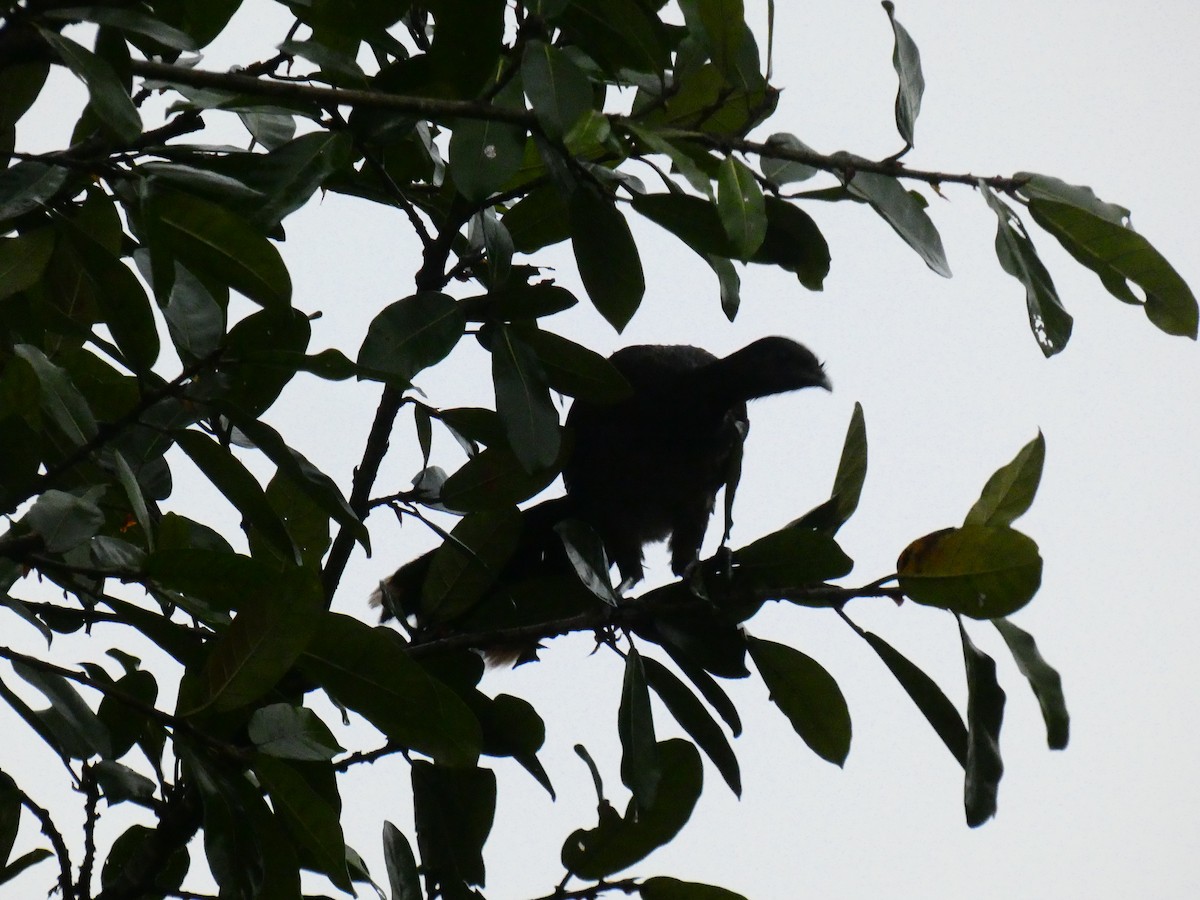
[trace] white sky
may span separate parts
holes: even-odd
[[[871,464],[861,506],[839,538],[857,565],[847,584],[866,583],[890,572],[908,540],[961,521],[989,475],[1042,428],[1049,450],[1039,499],[1018,526],[1037,540],[1047,564],[1041,593],[1016,618],[1061,672],[1072,717],[1072,746],[1063,753],[1048,752],[1036,703],[993,629],[977,622],[971,635],[996,658],[1009,699],[1002,742],[1006,767],[997,819],[974,831],[962,822],[962,772],[874,654],[829,612],[774,606],[749,623],[754,634],[791,644],[818,659],[836,676],[850,704],[855,739],[844,771],[816,759],[775,710],[757,678],[726,685],[741,707],[746,732],[736,742],[745,788],[738,802],[706,762],[706,791],[682,836],[631,871],[719,884],[759,900],[796,897],[1193,897],[1200,882],[1193,856],[1199,844],[1195,635],[1200,628],[1192,571],[1200,495],[1194,452],[1200,435],[1200,358],[1193,343],[1157,333],[1140,312],[1116,301],[1042,233],[1032,235],[1076,324],[1066,352],[1047,362],[1028,331],[1022,289],[994,260],[995,217],[974,192],[948,185],[944,200],[926,190],[955,278],[941,280],[864,206],[808,204],[830,243],[834,263],[823,294],[808,293],[786,272],[743,269],[743,309],[732,327],[720,312],[714,276],[689,250],[654,227],[635,221],[648,282],[646,302],[623,335],[615,335],[585,303],[548,326],[604,352],[631,343],[695,343],[721,354],[772,332],[801,339],[824,359],[836,389],[758,402],[736,508],[735,547],[780,526],[827,496],[851,409],[864,404]],[[1134,223],[1197,290],[1200,279],[1193,210],[1200,183],[1194,164],[1200,114],[1200,7],[1187,3],[1025,2],[955,5],[909,0],[896,13],[921,48],[927,86],[911,166],[994,175],[1032,169],[1093,187],[1101,198],[1131,207]],[[486,676],[483,688],[529,698],[548,722],[543,761],[560,795],[555,804],[517,765],[499,759],[500,801],[487,856],[489,898],[548,895],[560,877],[559,848],[573,828],[595,825],[592,782],[570,747],[582,740],[601,764],[609,797],[622,806],[616,727],[620,661],[580,637],[554,643],[542,663]],[[890,27],[877,2],[777,4],[774,83],[785,89],[770,129],[791,131],[815,149],[881,157],[897,151]],[[321,312],[312,347],[336,346],[352,357],[374,312],[410,291],[418,250],[400,214],[329,194],[284,223],[297,308]],[[346,488],[380,393],[375,385],[334,384],[301,377],[268,418]],[[952,618],[908,604],[860,600],[847,611],[921,665],[960,704],[965,701],[961,655]],[[412,838],[406,765],[388,760],[343,779],[346,837],[383,880],[380,823],[390,818]],[[365,598],[379,578],[433,542],[418,524],[399,530],[387,514],[371,521],[375,558],[353,557],[334,608],[366,618]],[[470,340],[417,381],[437,406],[490,403],[487,355]],[[268,56],[287,25],[261,2],[239,15],[240,37],[207,57],[207,69]],[[53,809],[62,769],[26,783],[45,751],[26,737],[3,753],[3,766]],[[170,507],[219,523],[236,539],[236,518],[181,468]],[[409,419],[401,419],[377,494],[403,488],[420,465]],[[98,633],[89,641],[57,640],[52,655],[65,663],[99,659],[117,635]],[[583,299],[568,251],[561,247],[535,254]],[[63,139],[60,107],[20,141],[48,148]],[[45,862],[0,893],[14,898],[48,881]],[[434,461],[451,470],[462,458],[451,440],[437,440]],[[650,585],[669,577],[664,553],[650,554]],[[17,850],[36,845],[28,820]],[[376,745],[358,730],[342,744]]]

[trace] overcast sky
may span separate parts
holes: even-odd
[[[748,625],[753,634],[791,644],[816,658],[837,678],[850,704],[855,740],[843,771],[809,753],[754,678],[727,685],[744,714],[745,733],[736,742],[745,787],[739,802],[706,764],[706,792],[682,836],[633,870],[719,884],[754,898],[1097,897],[1195,897],[1200,836],[1195,636],[1200,628],[1194,568],[1200,489],[1194,454],[1200,434],[1200,357],[1193,342],[1157,333],[1139,310],[1121,304],[1039,232],[1032,235],[1076,324],[1066,352],[1047,362],[1029,332],[1022,289],[994,260],[995,217],[970,189],[947,186],[943,198],[923,189],[946,246],[953,280],[936,277],[867,207],[808,204],[830,243],[833,265],[823,293],[809,293],[783,271],[743,269],[742,311],[731,326],[720,311],[715,277],[686,247],[639,221],[647,300],[622,336],[583,303],[548,326],[604,352],[632,343],[692,343],[723,354],[767,333],[794,336],[824,359],[835,388],[757,402],[736,510],[735,547],[786,523],[827,496],[854,402],[864,404],[871,466],[859,511],[838,537],[856,565],[846,584],[864,584],[893,571],[897,554],[912,538],[961,521],[989,475],[1042,429],[1048,456],[1039,498],[1018,526],[1039,542],[1045,561],[1043,588],[1016,618],[1062,674],[1073,725],[1069,750],[1048,752],[1036,703],[992,628],[972,622],[975,641],[996,658],[1009,699],[1002,742],[1006,767],[996,819],[973,831],[963,823],[961,770],[870,649],[829,612],[781,606],[766,609]],[[908,0],[896,12],[921,49],[927,87],[910,166],[980,174],[1047,172],[1133,209],[1133,224],[1198,288],[1196,147],[1200,136],[1200,6],[1179,2],[1140,6],[1115,2],[957,4]],[[501,798],[487,858],[489,898],[549,894],[561,875],[558,848],[572,829],[595,824],[592,782],[570,747],[582,740],[601,764],[610,798],[625,803],[617,770],[620,661],[583,636],[553,643],[542,663],[486,676],[484,689],[526,696],[547,720],[543,760],[559,794],[555,804],[515,763],[496,761]],[[885,157],[901,147],[892,120],[891,30],[878,2],[777,4],[774,83],[785,90],[769,129],[790,131],[816,149]],[[314,350],[334,345],[352,357],[374,312],[410,291],[419,249],[397,213],[329,194],[287,221],[286,256],[299,309],[324,313],[314,325]],[[374,386],[300,378],[268,418],[347,488],[380,391]],[[924,667],[960,705],[966,699],[954,620],[913,605],[863,599],[847,612]],[[379,834],[384,818],[412,834],[403,760],[376,764],[344,780],[347,838],[384,879]],[[366,618],[365,598],[379,578],[435,542],[421,527],[371,521],[375,557],[354,556],[334,608]],[[491,403],[487,355],[467,340],[452,356],[417,380],[435,406]],[[206,69],[268,56],[288,25],[271,4],[252,4],[234,21],[238,36],[206,55]],[[180,466],[170,507],[221,524],[236,539],[236,517]],[[377,494],[404,488],[420,465],[409,419],[401,419]],[[65,98],[83,96],[64,80],[55,104],[19,140],[46,150],[63,141]],[[53,654],[62,661],[99,660],[115,634],[98,634],[89,642],[56,640]],[[533,256],[582,298],[569,251],[559,246]],[[462,459],[452,440],[437,440],[434,461],[451,471]],[[670,577],[665,553],[650,553],[650,586]],[[10,889],[46,882],[45,862]],[[762,4],[747,3],[760,36],[766,28]],[[52,804],[57,789],[48,784],[31,792]]]

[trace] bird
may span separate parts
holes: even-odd
[[[673,574],[682,578],[696,565],[718,491],[726,485],[748,430],[747,401],[810,387],[833,389],[822,364],[809,349],[789,338],[775,336],[760,339],[723,358],[691,345],[632,345],[619,350],[608,359],[632,387],[629,395],[615,404],[576,398],[565,421],[573,437],[573,448],[562,472],[567,495],[538,503],[523,511],[517,548],[494,575],[480,602],[502,597],[511,602],[516,586],[542,576],[571,576],[571,564],[554,527],[571,518],[594,530],[621,577],[620,592],[644,579],[643,547],[668,538]],[[436,549],[405,564],[382,583],[371,599],[385,621],[394,616],[411,624],[421,616],[421,594]]]
[[[747,401],[810,387],[833,389],[821,363],[809,349],[787,337],[762,338],[723,358],[691,345],[634,345],[617,351],[609,360],[632,386],[628,398],[610,405],[576,400],[565,423],[573,434],[574,448],[562,471],[573,515],[593,527],[620,573],[624,590],[644,579],[643,546],[668,538],[673,573],[682,578],[696,563],[718,491],[728,482],[731,465],[748,431]]]

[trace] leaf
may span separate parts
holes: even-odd
[[[246,597],[231,624],[213,640],[201,675],[199,694],[181,700],[180,714],[193,715],[209,708],[221,712],[243,708],[269,692],[291,668],[308,645],[322,618],[324,599],[317,574],[307,569],[286,569],[277,576],[276,588],[271,592]]]
[[[937,531],[914,541],[901,553],[897,565],[900,588],[906,596],[919,603],[949,610],[980,619],[997,618],[1008,615],[1026,605],[1041,585],[1042,561],[1036,543],[1024,534],[1003,526],[965,525],[960,528]]]
[[[104,526],[105,520],[104,514],[91,497],[80,497],[55,489],[49,489],[41,495],[26,514],[25,521],[32,531],[42,538],[46,552],[53,554],[62,554],[86,542]]]
[[[673,839],[689,819],[702,790],[703,770],[699,754],[691,743],[679,738],[657,744],[662,774],[654,805],[648,808],[637,807],[632,799],[623,818],[605,802],[601,803],[599,825],[593,829],[580,829],[571,834],[564,843],[561,854],[563,865],[567,870],[583,879],[599,880],[633,865]]]
[[[1047,732],[1047,741],[1050,749],[1058,750],[1065,749],[1069,740],[1069,714],[1067,710],[1059,673],[1043,659],[1032,636],[1005,619],[994,619],[993,623],[1003,638],[1014,658],[1019,670],[1029,682],[1041,709]]]
[[[0,866],[8,861],[18,833],[22,804],[21,793],[13,779],[6,773],[0,770]]]
[[[67,67],[87,86],[90,104],[95,111],[97,119],[107,131],[111,131],[120,141],[131,142],[141,135],[143,126],[137,110],[117,75],[108,63],[78,44],[53,31],[39,27],[38,31]]]
[[[589,591],[611,607],[618,607],[621,598],[612,586],[610,575],[610,563],[598,534],[586,523],[573,519],[566,519],[555,524],[554,530],[561,539],[568,558],[580,580]]]
[[[794,730],[818,756],[839,766],[843,765],[850,749],[851,737],[851,720],[844,696],[833,677],[812,658],[788,646],[755,638],[748,638],[748,646],[751,657],[770,693],[770,699],[787,717]]]
[[[734,320],[739,309],[741,300],[740,293],[740,276],[730,260],[719,256],[705,255],[705,260],[713,270],[718,278],[721,304],[722,310],[730,322]]]
[[[968,744],[967,729],[954,705],[928,675],[881,638],[870,632],[863,631],[854,627],[875,651],[936,732],[951,753],[965,769],[967,764]]]
[[[577,121],[592,108],[593,102],[591,83],[585,74],[563,51],[542,41],[532,40],[526,44],[521,65],[521,83],[539,122],[548,137],[558,140],[563,138]]]
[[[263,536],[285,560],[298,564],[300,560],[298,551],[279,516],[271,506],[257,480],[230,451],[199,431],[185,430],[175,433],[175,441],[200,470],[242,515],[244,528],[252,527],[260,532]]]
[[[925,211],[921,202],[894,177],[858,170],[846,185],[851,194],[864,200],[918,253],[932,271],[948,279],[951,275],[940,236]]]
[[[150,803],[157,789],[156,783],[145,776],[126,766],[111,760],[100,760],[92,769],[106,802],[110,807],[118,803],[131,800],[143,805]]]
[[[442,503],[454,511],[469,512],[511,506],[537,494],[551,483],[558,474],[557,465],[534,473],[527,472],[510,449],[502,446],[488,448],[470,459],[447,479],[442,488]]]
[[[61,218],[62,227],[59,232],[75,251],[83,266],[83,271],[93,287],[93,293],[101,309],[105,322],[129,366],[137,373],[144,373],[150,370],[157,359],[160,347],[157,328],[149,300],[142,286],[130,268],[68,219]]]
[[[631,790],[633,801],[639,810],[648,810],[654,806],[660,781],[663,777],[663,767],[659,756],[645,672],[640,654],[631,647],[627,655],[621,700],[618,716],[618,732],[622,746],[621,767],[622,782]]]
[[[42,277],[55,245],[55,231],[50,228],[40,228],[15,237],[0,240],[0,301],[35,285]]]
[[[384,856],[391,892],[391,900],[424,900],[422,892],[415,858],[408,840],[391,822],[385,821],[383,831]]]
[[[202,280],[213,279],[232,288],[265,308],[284,309],[290,304],[292,287],[287,269],[277,249],[260,231],[221,205],[176,190],[160,187],[154,190],[147,202],[142,224],[151,247],[158,245],[168,250]]]
[[[569,42],[578,46],[610,74],[616,75],[621,68],[655,74],[663,72],[670,63],[670,51],[663,25],[653,13],[636,0],[573,0],[556,19],[556,24],[568,34]]]
[[[6,223],[29,212],[40,208],[63,188],[71,176],[71,171],[65,168],[32,161],[21,161],[0,173],[0,222]]]
[[[1004,713],[1005,694],[997,682],[995,662],[972,644],[960,620],[959,625],[965,660],[968,691],[968,746],[964,793],[964,804],[969,827],[978,827],[996,813],[998,785],[1003,773],[1003,767],[999,746],[999,737]]]
[[[166,47],[185,52],[196,52],[201,48],[190,35],[136,9],[89,6],[64,9],[50,9],[40,13],[46,18],[57,21],[74,22],[82,20],[146,36]]]
[[[37,379],[42,410],[62,431],[74,446],[82,446],[97,435],[98,426],[85,398],[71,380],[65,370],[51,362],[41,350],[30,344],[16,344],[12,351],[29,365]]]
[[[646,146],[649,151],[667,156],[675,170],[682,174],[693,189],[709,198],[713,197],[713,188],[710,178],[687,151],[681,148],[680,143],[670,139],[655,129],[641,127],[630,121],[624,121],[622,127]]]
[[[767,232],[767,222],[764,199],[761,189],[748,167],[730,154],[721,164],[718,175],[717,209],[724,229],[732,244],[737,258],[744,260],[751,258],[761,246]]]
[[[613,202],[589,186],[579,186],[571,196],[569,211],[572,244],[581,279],[593,304],[618,333],[623,331],[642,301],[645,289],[644,276],[637,247],[624,216],[617,210]]]
[[[0,885],[12,880],[24,871],[44,859],[53,858],[51,851],[44,848],[35,848],[0,868]]]
[[[481,744],[479,724],[460,699],[446,686],[430,678],[405,651],[396,634],[384,628],[372,628],[349,617],[328,612],[301,660],[301,671],[328,692],[336,702],[359,713],[399,746],[411,748],[447,765],[474,766]]]
[[[849,573],[854,563],[840,548],[831,535],[807,528],[789,527],[768,535],[734,552],[735,576],[738,582],[759,589],[778,589],[783,591],[840,577]]]
[[[568,208],[556,187],[549,185],[536,186],[509,208],[502,218],[502,222],[510,234],[515,250],[527,254],[568,239],[570,235]]]
[[[347,892],[353,891],[347,866],[344,837],[340,821],[341,806],[331,766],[313,763],[303,764],[291,763],[267,756],[260,756],[253,762],[253,770],[270,797],[273,809],[292,837],[306,852],[306,862],[316,871],[328,876],[333,884]],[[317,779],[318,788],[299,771],[301,766],[328,778]]]
[[[1030,327],[1044,355],[1048,357],[1062,350],[1069,339],[1072,329],[1072,318],[1062,305],[1050,275],[1041,261],[1023,225],[1011,208],[986,187],[982,185],[981,190],[986,201],[995,213],[999,222],[995,244],[997,256],[1004,270],[1025,285]]]
[[[985,486],[981,495],[967,515],[964,525],[1008,526],[1028,510],[1036,494],[1042,472],[1045,453],[1045,442],[1040,430],[1037,437],[1023,447],[1012,461],[994,473]]]
[[[582,398],[595,403],[614,403],[628,398],[633,391],[627,380],[611,362],[588,348],[553,333],[538,329],[521,332],[521,339],[536,355],[549,387],[559,393],[575,398]]]
[[[518,173],[524,158],[525,132],[521,126],[497,120],[464,119],[454,121],[449,146],[450,174],[459,193],[472,204],[481,204],[505,185]]]
[[[737,759],[728,741],[716,722],[692,692],[666,667],[652,658],[642,657],[642,663],[648,684],[664,703],[671,714],[711,760],[736,796],[741,796],[741,779]]]
[[[698,254],[726,257],[733,256],[735,252],[715,204],[709,200],[680,193],[652,193],[635,195],[631,199],[631,205],[637,212],[674,234]]]
[[[467,326],[459,303],[448,295],[436,292],[421,292],[389,304],[373,319],[358,355],[358,365],[401,387],[407,387],[417,373],[443,359],[454,348]]]
[[[63,676],[42,671],[26,663],[13,660],[12,669],[24,680],[43,694],[50,703],[50,708],[33,712],[46,729],[57,738],[59,745],[73,758],[84,760],[97,756],[108,758],[111,754],[111,738],[105,725],[80,695],[73,684]]]
[[[890,20],[894,34],[893,64],[899,80],[899,85],[895,105],[895,118],[898,131],[906,144],[907,149],[914,145],[915,122],[919,114],[924,86],[919,50],[911,37],[895,17],[894,3],[885,0],[883,6]]]
[[[422,609],[432,622],[452,620],[469,610],[484,597],[517,547],[521,526],[520,515],[514,507],[510,506],[496,510],[473,513],[463,518],[450,533],[450,537],[434,553],[421,593]]]
[[[712,61],[725,76],[729,84],[736,84],[738,55],[745,36],[745,15],[742,0],[695,0],[695,2],[683,4],[686,20],[688,11],[695,8],[700,28],[689,25],[708,51]]]
[[[798,519],[790,523],[788,527],[814,529],[833,536],[856,510],[867,471],[867,443],[862,405],[856,402],[844,443],[830,498]]]
[[[1165,333],[1196,339],[1199,313],[1195,296],[1185,282],[1161,254],[1143,237],[1129,228],[1097,215],[1093,212],[1067,203],[1035,197],[1029,201],[1028,208],[1036,223],[1053,236],[1079,262],[1096,273],[1109,291],[1122,300],[1128,300],[1127,281],[1138,285],[1145,293],[1144,309],[1153,324]]]
[[[780,159],[762,155],[760,159],[760,167],[765,178],[777,186],[805,181],[813,177],[821,170],[813,166],[787,159]],[[816,154],[812,148],[791,134],[780,132],[769,136],[766,142],[767,146],[785,150]]]
[[[527,472],[532,473],[552,465],[559,455],[561,444],[561,432],[558,413],[553,403],[537,356],[510,327],[500,325],[495,330],[491,346],[493,379],[495,387],[496,409],[504,425],[509,445]]]
[[[795,204],[769,196],[764,202],[767,219],[767,232],[762,244],[752,258],[751,262],[776,266],[795,274],[804,287],[813,291],[820,291],[830,268],[830,255],[828,245],[813,219]]]
[[[274,703],[255,710],[248,722],[247,735],[259,753],[280,758],[312,762],[327,762],[343,750],[328,727],[311,709],[286,703]]]
[[[496,796],[496,780],[493,771],[481,768],[450,768],[415,759],[411,765],[416,829],[423,867],[427,875],[442,884],[455,881],[472,885],[482,885],[485,877],[482,851],[494,819]]]
[[[639,891],[642,900],[747,900],[743,895],[717,886],[691,882],[685,882],[665,876],[655,876],[647,879],[640,884]]]

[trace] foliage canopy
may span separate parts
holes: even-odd
[[[756,673],[805,745],[839,766],[851,747],[851,714],[835,679],[810,655],[740,630],[767,601],[834,609],[887,666],[964,770],[965,819],[974,827],[993,815],[1002,769],[998,743],[1005,701],[993,661],[970,640],[969,619],[993,623],[1041,704],[1050,748],[1066,747],[1069,723],[1059,678],[1029,635],[1006,619],[1036,596],[1043,565],[1036,542],[1013,526],[1035,498],[1045,451],[1040,433],[988,480],[960,525],[915,538],[888,572],[858,588],[839,584],[854,566],[836,535],[855,510],[868,466],[864,412],[855,408],[830,498],[783,529],[704,563],[694,576],[612,606],[579,584],[534,586],[513,609],[478,603],[510,547],[516,505],[550,485],[570,451],[551,393],[602,402],[621,393],[621,377],[600,355],[551,331],[552,318],[580,301],[530,259],[542,248],[569,240],[589,302],[620,332],[639,308],[646,284],[628,216],[642,216],[684,243],[716,274],[724,314],[737,316],[741,263],[778,267],[820,291],[831,261],[818,221],[823,203],[859,203],[875,212],[940,276],[951,271],[921,188],[974,190],[996,217],[996,259],[1023,286],[1032,336],[1047,357],[1064,350],[1073,322],[1031,240],[1034,224],[1164,333],[1197,337],[1197,302],[1183,280],[1130,222],[1128,210],[1053,177],[1029,172],[988,178],[907,168],[924,87],[917,44],[884,3],[895,38],[897,154],[882,160],[816,152],[790,133],[756,139],[775,108],[769,49],[747,26],[741,0],[428,0],[281,0],[296,18],[274,55],[226,73],[206,70],[195,55],[223,33],[242,0],[5,3],[0,33],[0,247],[0,503],[11,523],[0,545],[5,615],[52,639],[103,624],[124,634],[105,662],[66,663],[0,646],[0,656],[49,705],[35,710],[0,675],[0,694],[79,786],[86,821],[81,841],[70,841],[26,788],[0,772],[0,882],[51,871],[63,898],[167,898],[191,885],[187,844],[201,832],[208,869],[224,897],[299,898],[303,869],[347,892],[370,875],[343,838],[338,773],[392,753],[410,760],[416,834],[387,826],[383,838],[392,898],[480,896],[500,758],[509,757],[554,795],[539,757],[544,720],[526,700],[479,689],[484,664],[471,648],[590,630],[626,659],[617,726],[628,803],[622,812],[605,798],[603,774],[581,747],[598,789],[597,820],[564,837],[562,898],[619,890],[653,900],[737,897],[720,888],[625,873],[681,831],[703,790],[702,754],[736,794],[742,781],[730,740],[741,719],[720,681]],[[380,309],[357,347],[314,351],[281,248],[287,218],[323,191],[383,206],[422,243],[411,294]],[[423,596],[422,641],[329,610],[355,542],[369,548],[368,513],[385,508],[422,519],[431,508],[462,513]],[[299,374],[382,386],[375,419],[354,473],[324,473],[263,417]],[[843,609],[853,598],[882,596],[942,608],[958,617],[969,697],[965,718],[929,676]],[[434,407],[413,382],[469,335],[491,353],[496,409]],[[46,92],[51,67],[68,69],[88,90],[68,148],[31,155],[16,142],[24,115]],[[172,496],[172,464],[186,457],[240,513],[244,534],[230,537],[161,504]],[[399,410],[408,406],[426,463],[409,490],[383,496],[375,482]],[[140,806],[153,825],[132,824],[100,858],[94,841],[101,801]],[[320,715],[330,704],[375,726],[383,745],[342,748]],[[430,459],[434,429],[445,429],[469,449],[469,460],[449,476]],[[245,148],[205,141],[205,129],[236,116],[250,135]],[[21,811],[36,818],[50,845],[14,853]],[[655,694],[690,739],[657,740],[650,696]],[[577,552],[583,581],[612,587],[596,553]],[[149,644],[173,667],[154,672],[133,653]],[[62,588],[59,599],[33,599],[35,578]],[[250,471],[264,461],[275,473],[264,486]]]

